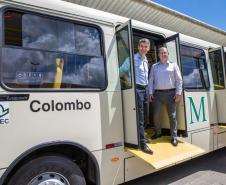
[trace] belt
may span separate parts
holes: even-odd
[[[157,89],[154,91],[159,92],[166,92],[175,91],[177,89],[173,88],[171,89]]]
[[[136,84],[136,89],[143,90],[145,90],[147,86],[148,85],[144,85]]]

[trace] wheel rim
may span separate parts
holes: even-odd
[[[29,185],[70,185],[70,184],[66,178],[62,175],[57,173],[51,172],[47,172],[42,174],[41,174],[32,179],[29,183]]]

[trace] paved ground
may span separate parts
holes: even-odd
[[[226,185],[226,148],[219,150],[192,160],[170,168],[157,172],[124,184],[122,185]]]

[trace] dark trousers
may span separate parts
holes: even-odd
[[[139,129],[140,145],[145,144],[144,129],[145,124],[145,120],[149,120],[147,119],[148,115],[148,88],[144,88],[146,89],[136,89],[137,100],[138,108],[138,116],[139,123],[138,125]]]
[[[175,91],[169,91],[165,92],[160,91],[156,91],[155,90],[153,103],[154,107],[154,118],[155,132],[157,135],[162,133],[161,132],[160,113],[161,107],[164,103],[166,106],[168,115],[170,123],[170,127],[171,135],[172,138],[176,138],[177,136],[177,129],[176,110],[176,104],[174,99],[175,93]]]

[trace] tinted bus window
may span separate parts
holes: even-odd
[[[129,43],[129,39],[128,26],[124,28],[116,33],[117,47],[118,53],[119,71],[121,87],[121,89],[128,89],[132,88],[132,82],[131,67],[131,63]]]
[[[2,80],[5,85],[10,88],[88,88],[103,89],[106,83],[104,59],[101,48],[101,34],[97,28],[90,26],[76,24],[34,15],[26,14],[11,11],[5,12],[5,46],[2,51]]]
[[[182,45],[181,46],[181,59],[183,76],[183,80],[184,88],[187,89],[204,89],[209,88],[209,79],[207,69],[206,59],[204,51],[200,49],[195,48]]]
[[[219,49],[217,50],[216,50],[209,52],[209,56],[210,60],[212,75],[213,77],[214,89],[218,90],[223,89],[225,88],[224,81],[224,73],[222,57],[221,50]]]

